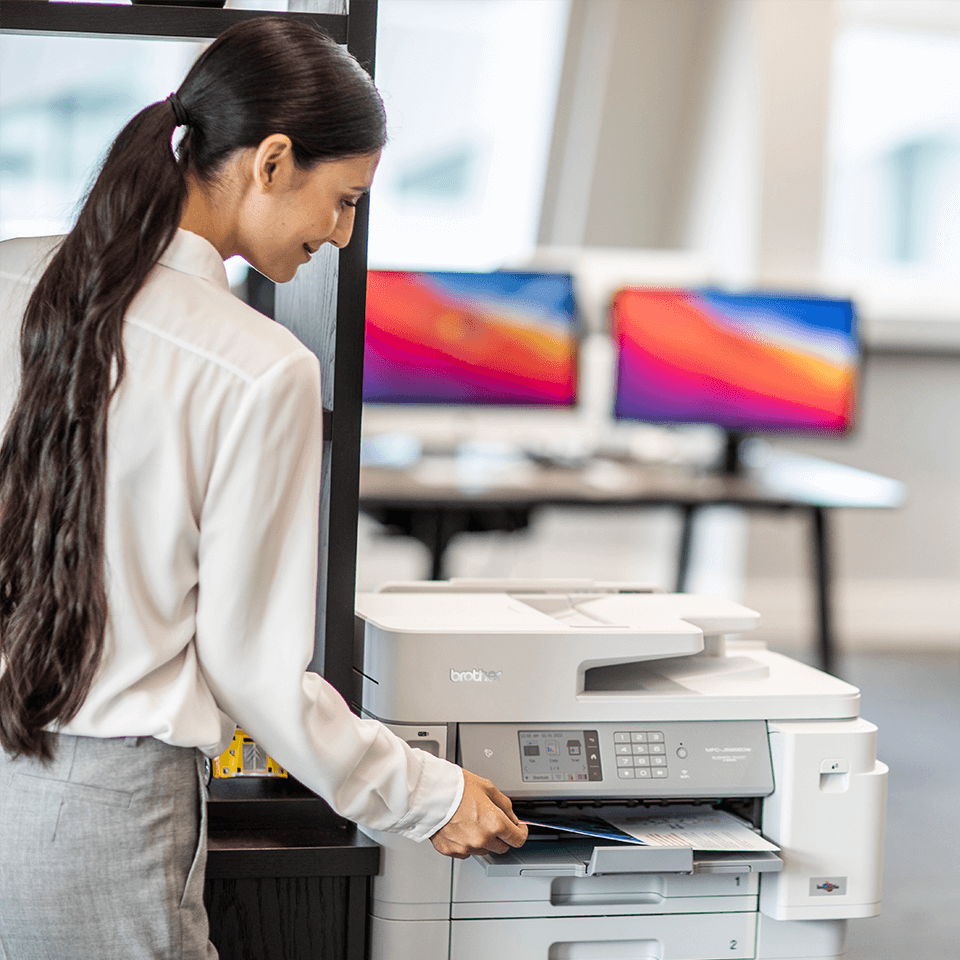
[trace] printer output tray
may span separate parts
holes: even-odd
[[[696,851],[688,847],[662,847],[628,844],[603,844],[585,840],[569,841],[529,841],[523,848],[502,854],[488,854],[476,857],[488,877],[520,877],[583,876],[646,873],[725,873],[780,872],[784,863],[776,853],[764,851]]]

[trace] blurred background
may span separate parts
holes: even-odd
[[[371,197],[370,267],[391,269],[480,271],[533,265],[570,271],[577,282],[582,324],[580,402],[576,409],[549,412],[370,405],[363,415],[368,439],[415,427],[453,440],[528,441],[537,434],[575,447],[585,433],[623,442],[647,456],[716,441],[716,432],[615,423],[608,303],[620,284],[774,290],[853,298],[858,314],[863,358],[855,428],[843,438],[774,437],[776,447],[826,458],[904,482],[908,500],[900,510],[834,512],[837,627],[844,677],[864,686],[864,715],[881,725],[881,758],[891,764],[891,812],[884,916],[851,926],[850,958],[942,958],[956,952],[958,868],[939,852],[960,782],[952,734],[960,717],[960,6],[956,0],[380,0],[376,78],[388,111],[390,137]],[[0,237],[64,232],[108,142],[135,111],[177,88],[198,44],[0,36]],[[448,573],[460,576],[562,576],[671,582],[680,519],[670,510],[592,512],[545,507],[524,532],[459,536],[448,551]],[[808,659],[815,627],[805,516],[745,515],[718,507],[699,518],[688,589],[725,594],[762,612],[761,637],[776,648]],[[357,589],[427,575],[427,549],[361,515]],[[230,282],[241,295],[250,287],[245,263],[229,263]],[[228,5],[285,10],[286,3],[228,1]]]
[[[607,299],[621,281],[781,289],[851,296],[857,305],[865,354],[856,424],[841,440],[779,439],[779,444],[903,480],[910,500],[899,512],[841,512],[835,517],[839,628],[845,645],[960,649],[960,179],[960,5],[948,0],[600,0],[589,2],[382,0],[377,76],[389,111],[391,136],[373,193],[370,266],[473,270],[536,262],[577,269],[586,330],[605,333]],[[742,518],[717,510],[696,539],[692,587],[735,594],[764,612],[764,631],[772,641],[800,641],[809,634],[812,614],[803,518]],[[553,510],[527,538],[461,538],[450,550],[454,573],[555,573],[579,562],[562,549],[567,523],[577,522],[576,542],[596,540],[598,554],[578,561],[603,575],[628,574],[669,582],[661,543],[675,537],[677,519],[670,515],[563,517]],[[609,413],[611,390],[586,343],[581,400],[601,417]],[[398,574],[421,575],[416,544],[379,544]],[[390,571],[372,559],[360,568],[361,586],[372,586]],[[391,412],[377,407],[365,415],[370,430],[391,426]],[[472,415],[469,430],[495,432],[493,414]],[[609,549],[622,541],[626,560]]]

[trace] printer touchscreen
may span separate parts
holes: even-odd
[[[596,730],[548,730],[522,730],[518,733],[520,748],[522,778],[524,782],[599,781],[603,780],[600,756],[599,738]]]

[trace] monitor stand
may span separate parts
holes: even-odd
[[[724,430],[724,447],[719,465],[721,473],[725,476],[735,476],[742,475],[745,471],[745,464],[743,458],[744,445],[749,435],[737,431]]]

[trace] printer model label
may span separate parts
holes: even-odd
[[[816,878],[811,878],[809,892],[810,896],[842,896],[846,894],[847,890],[847,877],[820,877]]]
[[[502,671],[486,671],[481,669],[465,670],[461,671],[450,669],[450,680],[453,682],[495,682],[499,680],[502,675]]]

